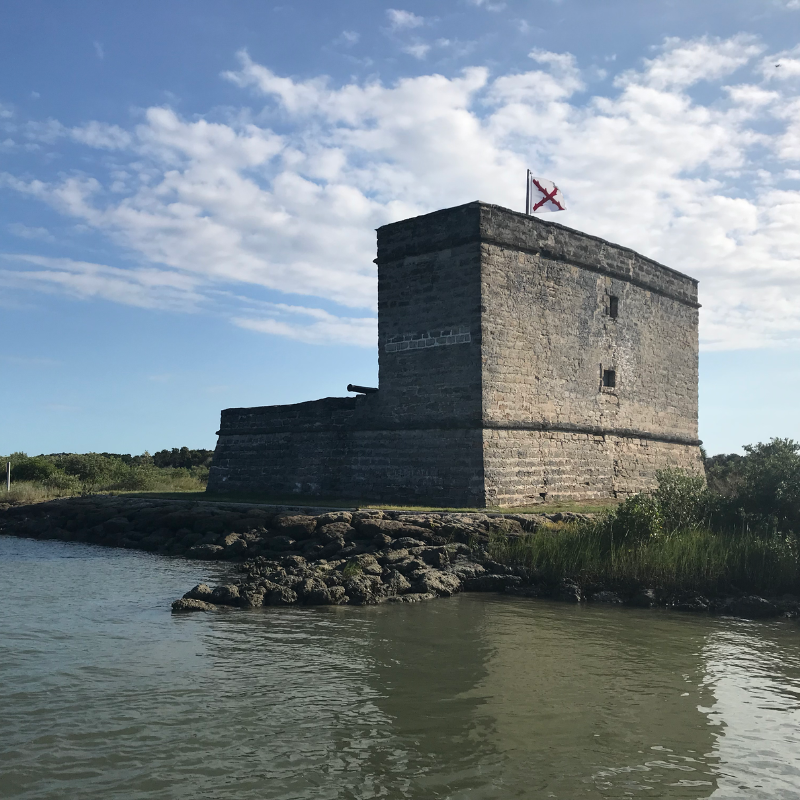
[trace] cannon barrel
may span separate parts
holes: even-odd
[[[375,393],[378,392],[378,388],[358,386],[359,385],[347,384],[347,391],[350,392],[365,394]]]

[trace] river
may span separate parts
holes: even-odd
[[[652,610],[570,605],[476,594],[419,604],[360,607],[266,609],[173,616],[168,604],[197,581],[220,577],[223,566],[83,545],[0,537],[0,797],[30,800],[182,798],[426,798],[799,798],[800,790],[800,625],[790,621],[752,622]]]

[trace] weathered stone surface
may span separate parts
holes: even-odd
[[[194,599],[209,602],[212,596],[212,590],[207,584],[198,584],[183,596],[186,599]]]
[[[304,515],[294,515],[289,514],[277,516],[274,520],[271,527],[279,536],[284,536],[296,540],[302,540],[310,538],[313,534],[317,526],[317,521],[316,517]]]
[[[172,609],[173,613],[177,613],[203,611],[211,611],[216,609],[216,606],[211,603],[191,598],[182,598],[172,602]]]
[[[426,570],[411,578],[411,589],[413,593],[424,594],[433,593],[439,596],[448,597],[456,593],[461,590],[461,582],[456,575],[441,572],[437,570]]]
[[[397,595],[411,590],[411,584],[399,571],[389,568],[383,577],[383,581],[386,591],[390,595]]]
[[[325,543],[339,539],[346,541],[352,541],[356,534],[356,530],[348,522],[342,521],[337,521],[320,526],[317,532],[317,537],[321,542]]]
[[[432,592],[428,593],[409,593],[401,595],[387,597],[386,602],[393,603],[413,603],[436,599],[437,595]]]
[[[214,561],[222,555],[224,548],[214,544],[199,544],[186,550],[186,558],[195,558],[201,561]]]

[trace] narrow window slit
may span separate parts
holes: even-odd
[[[615,388],[616,384],[616,375],[615,370],[605,369],[603,371],[603,387],[610,388]]]

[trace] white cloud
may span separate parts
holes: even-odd
[[[33,227],[20,223],[9,223],[6,227],[9,232],[15,236],[27,239],[50,241],[54,241],[54,238],[48,230],[42,227]]]
[[[312,344],[348,344],[363,347],[375,347],[377,343],[377,317],[339,317],[320,309],[292,306],[281,304],[271,304],[271,316],[258,318],[246,317],[233,318],[234,323],[240,327],[263,333],[286,337]]]
[[[344,30],[337,38],[334,43],[348,47],[352,46],[358,43],[360,39],[360,35],[357,31]]]
[[[254,124],[246,111],[223,122],[182,118],[169,108],[151,108],[132,130],[94,122],[70,130],[54,120],[32,127],[27,134],[44,145],[64,140],[116,152],[107,179],[71,173],[51,182],[5,174],[0,185],[39,198],[81,224],[105,233],[152,267],[152,276],[135,269],[41,263],[24,278],[3,277],[79,294],[164,307],[208,307],[215,287],[254,285],[292,296],[292,303],[255,312],[227,311],[237,325],[308,342],[347,341],[374,346],[374,318],[355,315],[346,309],[375,309],[374,229],[384,223],[476,199],[521,208],[526,166],[560,183],[570,208],[558,221],[628,246],[701,279],[702,346],[715,349],[800,344],[800,191],[787,187],[800,165],[800,100],[795,82],[775,79],[764,66],[772,59],[751,36],[727,39],[669,40],[638,69],[618,74],[611,95],[587,96],[587,82],[574,56],[534,49],[530,71],[491,77],[484,67],[473,67],[456,76],[424,75],[385,85],[376,80],[334,87],[324,75],[303,81],[281,76],[240,53],[240,68],[224,76],[281,113],[282,133]],[[341,314],[300,306],[300,296],[339,303]],[[708,85],[701,102],[689,90],[701,81]]]
[[[100,60],[104,60],[104,50],[103,45],[99,42],[95,40],[93,44],[97,58]]]
[[[430,45],[423,43],[417,43],[415,44],[407,45],[402,48],[402,51],[418,59],[423,60],[431,49]]]
[[[0,119],[9,119],[14,117],[14,112],[12,108],[5,104],[0,103]]]
[[[182,311],[194,310],[203,298],[195,289],[195,282],[188,276],[173,272],[151,268],[122,269],[96,263],[77,261],[65,258],[51,258],[27,254],[7,254],[0,254],[0,258],[13,264],[21,262],[35,268],[19,269],[0,269],[0,285],[17,288],[32,288],[47,291],[60,290],[79,299],[99,298],[131,306]]]
[[[397,31],[410,29],[422,26],[424,23],[424,18],[408,11],[395,9],[387,9],[386,13],[392,30]]]
[[[506,3],[489,0],[469,0],[470,4],[475,6],[480,7],[492,12],[500,12],[506,8]]]
[[[94,121],[84,126],[72,128],[69,132],[70,137],[75,141],[92,147],[112,150],[125,148],[130,146],[132,139],[131,134],[118,126],[105,124]]]

